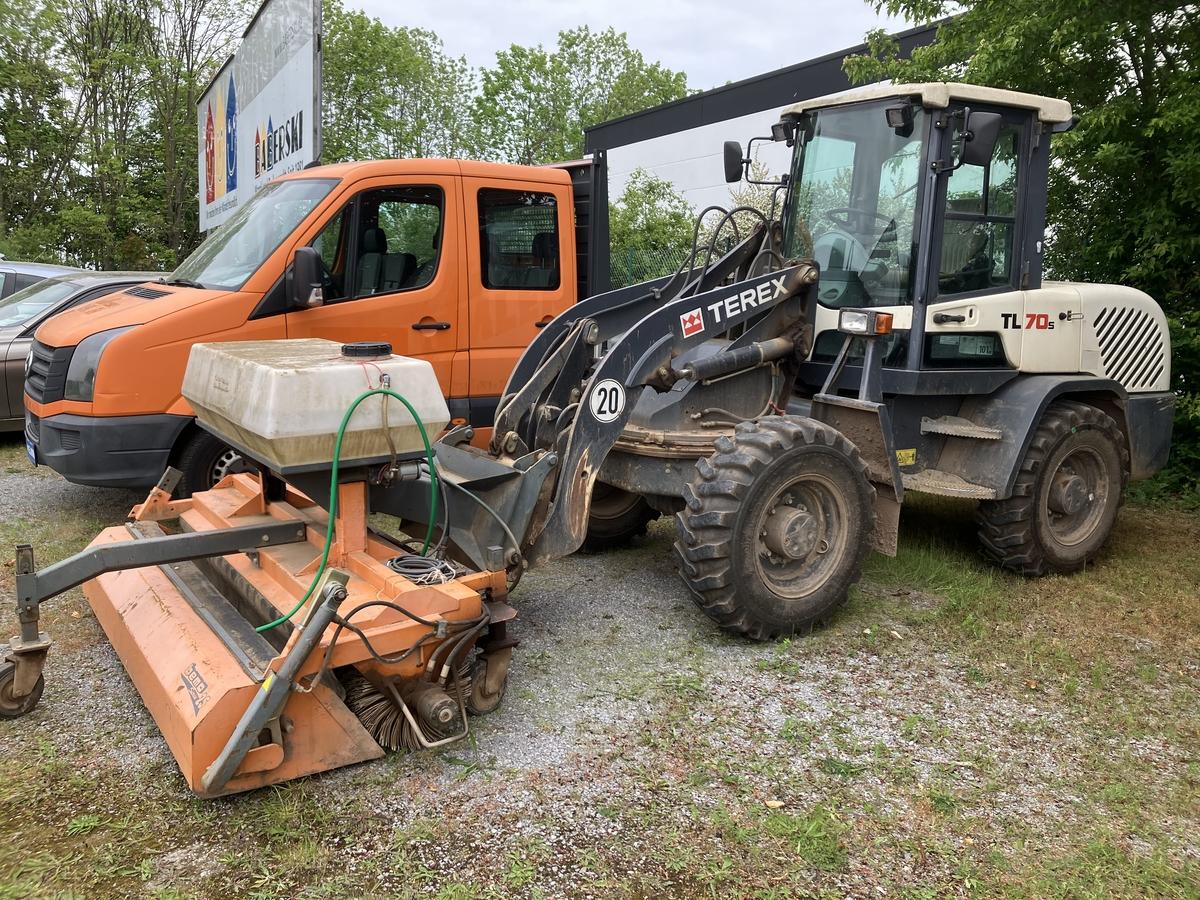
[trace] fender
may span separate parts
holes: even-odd
[[[1162,414],[1149,415],[1142,401],[1152,399],[1155,409],[1163,406],[1161,395],[1130,395],[1118,382],[1108,379],[1074,375],[1020,375],[989,395],[967,397],[958,414],[978,424],[1002,430],[1004,436],[998,441],[978,441],[948,437],[936,468],[960,476],[969,482],[994,489],[998,499],[1010,498],[1024,456],[1045,410],[1057,398],[1068,396],[1093,404],[1113,417],[1125,435],[1129,446],[1132,474],[1134,478],[1146,477],[1166,463],[1163,448],[1169,444],[1170,422],[1168,417],[1165,444],[1162,432]]]

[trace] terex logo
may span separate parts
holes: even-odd
[[[721,323],[723,314],[726,320],[745,311],[771,302],[786,293],[784,278],[780,276],[763,283],[756,288],[749,288],[706,306],[716,323]]]
[[[705,328],[702,311],[699,307],[679,316],[682,329],[682,333],[684,338],[703,332]]]

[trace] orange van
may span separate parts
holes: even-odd
[[[197,342],[316,337],[340,341],[385,340],[400,354],[428,359],[434,366],[455,420],[489,429],[505,380],[539,328],[576,300],[579,293],[575,203],[584,201],[568,167],[528,167],[452,160],[388,160],[315,167],[274,180],[213,234],[166,279],[126,289],[54,318],[39,328],[26,368],[26,448],[34,463],[48,465],[73,483],[140,488],[154,484],[169,463],[183,471],[182,491],[202,490],[243,465],[239,455],[196,426],[180,388],[191,345]]]

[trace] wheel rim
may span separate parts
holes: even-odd
[[[0,681],[0,713],[5,718],[12,718],[28,712],[37,701],[39,696],[39,688],[35,685],[34,690],[28,695],[18,699],[13,696],[13,688],[15,680],[15,675],[13,671],[8,671]],[[41,682],[40,676],[37,682]]]
[[[0,709],[10,714],[18,712],[22,704],[14,698],[12,694],[13,680],[10,678],[0,684]]]
[[[845,501],[831,480],[815,473],[806,473],[784,484],[761,509],[755,527],[755,555],[756,569],[765,586],[778,596],[787,599],[800,599],[818,589],[837,568],[846,548],[845,532],[849,516]]]
[[[593,489],[592,499],[589,514],[589,518],[606,521],[619,519],[640,503],[642,499],[640,495],[634,494],[601,482],[597,481]]]
[[[1062,458],[1051,477],[1047,480],[1042,499],[1051,536],[1062,546],[1074,546],[1087,540],[1102,521],[1108,502],[1109,487],[1104,460],[1098,451],[1091,447],[1078,447]]]
[[[209,481],[209,487],[214,486],[227,476],[233,474],[250,471],[250,467],[241,454],[231,448],[225,448],[221,454],[215,460],[210,470]]]

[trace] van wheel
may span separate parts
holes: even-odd
[[[180,498],[190,497],[193,493],[210,489],[227,475],[243,472],[253,471],[253,466],[246,461],[241,454],[206,431],[195,431],[179,453],[176,466],[182,474],[177,493]]]
[[[1005,568],[1029,576],[1078,571],[1100,551],[1112,531],[1128,473],[1128,454],[1123,434],[1115,420],[1097,408],[1073,401],[1057,401],[1047,408],[1028,447],[1010,499],[981,502],[977,515],[979,538],[985,553]]]
[[[598,481],[593,489],[587,533],[581,548],[585,553],[596,553],[626,545],[636,538],[646,534],[648,523],[659,517],[659,513],[652,509],[643,497]]]

